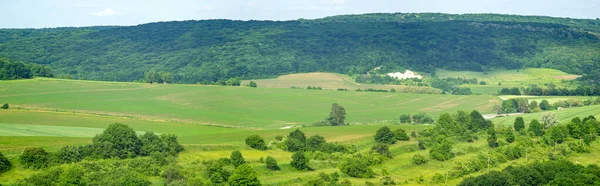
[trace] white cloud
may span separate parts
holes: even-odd
[[[345,1],[343,0],[327,0],[319,2],[322,4],[337,5],[341,5],[345,4]]]
[[[118,15],[118,13],[110,8],[106,8],[105,10],[95,13],[94,15],[101,17],[106,16],[111,16]]]

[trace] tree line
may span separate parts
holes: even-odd
[[[54,73],[48,67],[40,65],[34,64],[26,64],[22,62],[15,61],[11,61],[5,58],[0,58],[0,80],[9,80],[24,79],[28,79],[36,77],[54,77]]]

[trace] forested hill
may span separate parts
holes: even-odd
[[[173,81],[183,83],[209,83],[234,77],[245,78],[271,77],[282,74],[305,72],[336,72],[346,74],[363,74],[376,67],[383,65],[383,71],[397,71],[407,69],[431,73],[435,67],[453,70],[486,71],[501,68],[513,69],[527,67],[553,68],[576,74],[590,73],[595,69],[600,69],[600,20],[589,20],[485,14],[478,15],[420,14],[366,14],[358,15],[336,16],[313,20],[279,21],[247,21],[215,20],[162,22],[123,27],[101,27],[38,29],[0,29],[0,57],[50,66],[57,75],[67,75],[76,79],[130,81],[141,80],[148,71],[170,73]]]

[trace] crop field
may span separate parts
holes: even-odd
[[[364,84],[356,83],[350,76],[334,73],[304,73],[300,74],[295,74],[285,75],[272,79],[264,79],[242,81],[242,84],[247,84],[251,81],[257,82],[259,88],[290,88],[292,87],[305,88],[309,86],[315,87],[321,87],[322,89],[333,90],[340,88],[346,89],[352,91],[358,89],[368,89],[389,90],[394,89],[398,91],[410,91],[408,90],[417,91],[419,90],[424,91],[428,91],[441,93],[441,91],[437,89],[429,87],[419,87],[413,86],[393,85],[371,84]]]
[[[427,112],[434,116],[441,113],[460,109],[469,110],[476,109],[484,112],[500,99],[493,96],[460,96],[365,92],[289,89],[258,89],[246,87],[231,87],[188,85],[160,85],[117,83],[67,81],[48,79],[22,80],[20,81],[0,82],[0,102],[8,103],[17,108],[51,111],[127,117],[155,121],[172,121],[210,125],[253,128],[276,128],[311,123],[321,120],[327,116],[332,103],[338,103],[346,108],[348,115],[347,122],[369,122],[395,119],[402,113]]]
[[[140,134],[147,131],[163,134],[176,134],[186,150],[177,157],[177,165],[194,177],[201,177],[205,175],[200,162],[228,157],[232,150],[240,150],[263,184],[270,185],[298,185],[309,179],[314,179],[322,172],[327,173],[340,172],[337,163],[327,160],[310,160],[311,171],[297,171],[290,165],[291,153],[277,148],[264,151],[254,150],[245,145],[244,140],[248,135],[257,134],[263,137],[268,144],[275,141],[276,136],[285,136],[302,124],[309,124],[327,117],[332,103],[336,102],[345,107],[348,114],[347,122],[354,125],[335,127],[308,127],[300,129],[308,136],[317,135],[323,136],[327,142],[335,142],[354,145],[359,152],[369,152],[374,143],[374,133],[383,126],[389,126],[392,130],[401,128],[409,133],[430,129],[434,125],[417,125],[397,124],[399,114],[425,112],[434,117],[442,113],[476,109],[487,114],[494,105],[500,103],[501,98],[490,95],[473,95],[465,96],[318,90],[292,89],[283,87],[259,88],[192,85],[121,83],[44,79],[0,81],[0,101],[11,104],[11,109],[0,109],[0,151],[13,162],[17,161],[18,156],[25,147],[41,147],[51,152],[68,145],[80,145],[89,144],[93,136],[101,132],[111,123],[125,123]],[[454,142],[452,151],[456,155],[449,161],[430,161],[423,165],[414,165],[411,158],[417,154],[428,157],[428,151],[418,150],[417,140],[401,141],[389,147],[393,158],[372,167],[378,176],[388,171],[397,183],[408,185],[441,185],[445,183],[431,183],[434,177],[455,171],[466,162],[495,149],[488,147],[485,135],[480,134],[475,142]],[[600,118],[600,106],[589,106],[554,111],[561,122],[569,121],[571,117],[593,115]],[[40,171],[18,167],[0,176],[0,183],[13,184]],[[591,146],[595,151],[590,154],[574,154],[568,157],[582,163],[600,163],[596,158],[600,143],[595,141]],[[368,182],[379,183],[380,176],[367,179],[355,178],[342,174],[340,180],[349,179],[354,185],[364,185]],[[260,159],[271,156],[278,160],[281,170],[273,171],[266,169]],[[547,150],[532,150],[529,161],[546,160]],[[498,125],[511,126],[516,116],[494,118],[493,122]],[[526,164],[522,158],[493,166],[490,170],[499,170],[510,165]],[[534,118],[540,118],[541,112],[522,115],[527,123]],[[563,100],[570,98],[584,99],[586,97],[536,97],[536,99]],[[449,178],[448,185],[458,184],[464,178]],[[150,178],[155,186],[165,184],[158,178]],[[504,143],[505,137],[499,134],[498,140]],[[480,171],[469,175],[478,175],[485,171]],[[320,86],[315,79],[313,86]]]

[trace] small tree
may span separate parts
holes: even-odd
[[[488,136],[487,140],[488,142],[488,146],[493,147],[491,148],[495,148],[498,147],[497,138],[495,130],[493,128],[489,128],[491,129],[488,129]]]
[[[291,166],[298,170],[307,170],[309,169],[308,162],[309,164],[309,159],[307,159],[303,152],[299,151],[297,152],[295,152],[292,156],[292,160],[290,163]]]
[[[264,140],[260,135],[256,134],[255,135],[251,135],[246,138],[245,141],[246,145],[250,146],[252,148],[260,150],[266,150],[267,148],[267,147]]]
[[[515,140],[515,136],[513,132],[512,131],[508,131],[506,134],[506,141],[509,143],[513,143]]]
[[[267,156],[265,162],[267,168],[271,170],[278,170],[281,168],[278,165],[278,164],[275,158],[271,157],[272,156]]]
[[[442,135],[438,135],[436,136],[432,136],[433,140],[432,141],[432,145],[429,154],[431,158],[439,161],[443,161],[451,159],[454,155],[452,153],[452,144],[451,142],[446,136]]]
[[[522,117],[516,117],[516,118],[514,122],[514,127],[515,131],[520,132],[523,128],[524,130],[525,126],[524,121]]]
[[[0,107],[0,108],[4,109],[8,109],[9,108],[9,104],[7,103],[6,103],[1,106],[3,107]]]
[[[402,116],[401,114],[399,118],[400,122],[401,123],[406,123],[410,124],[411,122],[411,115],[407,114],[402,114]]]
[[[396,138],[393,132],[387,126],[383,126],[385,127],[382,127],[377,131],[375,136],[374,137],[375,141],[380,143],[393,144],[396,142]]]
[[[257,176],[255,171],[248,165],[245,164],[240,166],[235,169],[232,176],[228,178],[229,182],[229,185],[234,186],[260,186],[261,184]]]
[[[529,126],[528,131],[533,133],[534,135],[538,136],[542,136],[544,133],[543,129],[541,125],[538,120],[534,119],[530,122]]]
[[[99,155],[104,158],[108,158],[115,157],[123,159],[126,158],[132,158],[137,156],[141,154],[142,143],[133,129],[126,125],[118,123],[115,123],[110,125],[100,134],[94,137],[92,141],[95,148],[95,152]]]
[[[1,153],[3,152],[0,152],[0,174],[4,173],[5,172],[6,172],[12,168],[12,165],[10,161]]]
[[[168,149],[167,144],[157,135],[152,132],[147,132],[140,136],[141,143],[142,141],[142,146],[140,150],[141,155],[146,156],[147,156],[154,152],[163,153],[167,153]]]
[[[376,143],[376,144],[372,146],[371,150],[379,154],[387,157],[391,159],[392,157],[393,159],[392,155],[389,150],[389,146],[387,144],[381,143]]]
[[[231,162],[234,166],[235,167],[237,167],[246,163],[244,157],[243,159],[242,153],[238,150],[234,151],[233,151],[230,156]]]
[[[27,147],[27,149],[26,147],[20,156],[19,155],[19,160],[21,165],[24,165],[24,167],[38,169],[47,167],[49,164],[49,155],[43,148],[37,147]]]
[[[547,100],[542,100],[539,105],[540,109],[543,110],[551,110],[552,108],[552,107]]]
[[[425,157],[421,155],[417,154],[413,156],[412,161],[415,165],[421,165],[427,163],[427,161],[426,157]]]
[[[367,166],[369,166],[367,162],[359,158],[347,158],[346,160],[341,163],[339,169],[344,173],[352,177],[359,178],[372,178],[374,174],[373,170],[372,169]]]
[[[408,141],[410,139],[405,130],[404,130],[400,128],[399,128],[395,130],[394,131],[394,135],[396,139],[396,140],[403,141]]]
[[[346,117],[346,112],[344,108],[338,104],[333,102],[329,117],[326,119],[330,122],[331,126],[342,126],[346,124],[344,122]]]
[[[558,123],[558,120],[556,116],[553,112],[546,112],[542,114],[541,119],[544,123],[547,129]]]
[[[321,150],[322,150],[325,145],[326,145],[326,141],[323,136],[317,135],[313,135],[315,136],[312,136],[307,140],[306,145],[307,149],[312,151]]]
[[[256,88],[257,88],[257,86],[256,82],[252,81],[249,82],[249,87]]]

